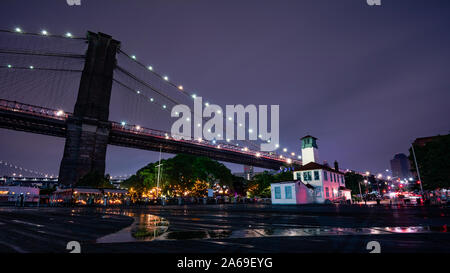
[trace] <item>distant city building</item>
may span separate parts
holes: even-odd
[[[245,165],[244,166],[244,171],[245,179],[248,180],[252,179],[254,174],[254,168],[253,166]]]
[[[308,135],[302,138],[302,154],[303,166],[297,169],[293,173],[293,181],[289,181],[271,184],[271,190],[272,204],[297,204],[320,203],[351,200],[351,191],[345,188],[345,182],[344,173],[339,170],[338,162],[335,162],[335,170],[326,165],[320,164],[315,161],[319,160],[318,153],[317,138]]]
[[[408,158],[405,154],[401,153],[400,154],[396,154],[392,160],[390,162],[393,177],[402,179],[411,177],[410,167]]]
[[[244,165],[244,172],[233,173],[234,176],[242,177],[246,180],[252,180],[255,175],[263,173],[263,171],[257,172],[254,171],[254,167],[252,166]],[[275,173],[275,171],[269,171],[269,173]]]

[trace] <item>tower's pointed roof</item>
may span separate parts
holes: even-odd
[[[302,136],[301,140],[307,138],[312,138],[316,140],[317,140],[317,138],[313,136],[309,135],[307,135],[303,137]]]

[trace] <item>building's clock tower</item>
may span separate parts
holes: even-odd
[[[318,147],[316,141],[318,139],[312,136],[308,135],[302,138],[301,137],[302,151],[302,164],[305,165],[311,162],[316,162],[317,164],[319,160],[318,155]]]

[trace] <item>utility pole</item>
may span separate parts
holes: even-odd
[[[162,148],[160,147],[159,159],[159,163],[157,167],[158,167],[157,183],[157,200],[159,196],[159,192],[160,178],[161,162],[161,156]]]
[[[424,198],[423,194],[423,190],[422,181],[420,176],[420,172],[418,166],[416,157],[414,149],[414,143],[412,143],[411,146],[413,154],[413,158],[414,158],[415,165],[417,172],[419,182],[421,191],[422,199]]]
[[[359,191],[360,191],[361,201],[363,199],[362,194],[360,183],[360,181],[358,181]]]

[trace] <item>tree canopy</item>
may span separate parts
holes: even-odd
[[[423,188],[427,190],[433,190],[439,188],[448,188],[450,184],[450,134],[438,137],[432,141],[425,144],[424,146],[414,145],[414,149],[420,173]],[[409,158],[412,163],[414,160],[411,148]],[[412,165],[412,171],[417,173],[414,162]]]
[[[185,192],[189,192],[193,196],[202,196],[206,195],[206,189],[211,188],[216,182],[227,186],[232,189],[239,186],[239,181],[234,177],[229,169],[223,164],[205,157],[181,154],[179,154],[174,157],[169,159],[161,160],[160,181],[160,187],[163,193],[167,193],[173,195],[180,195]],[[125,188],[133,188],[134,191],[141,193],[153,188],[157,187],[158,167],[158,162],[154,162],[137,171],[137,173],[122,183]]]

